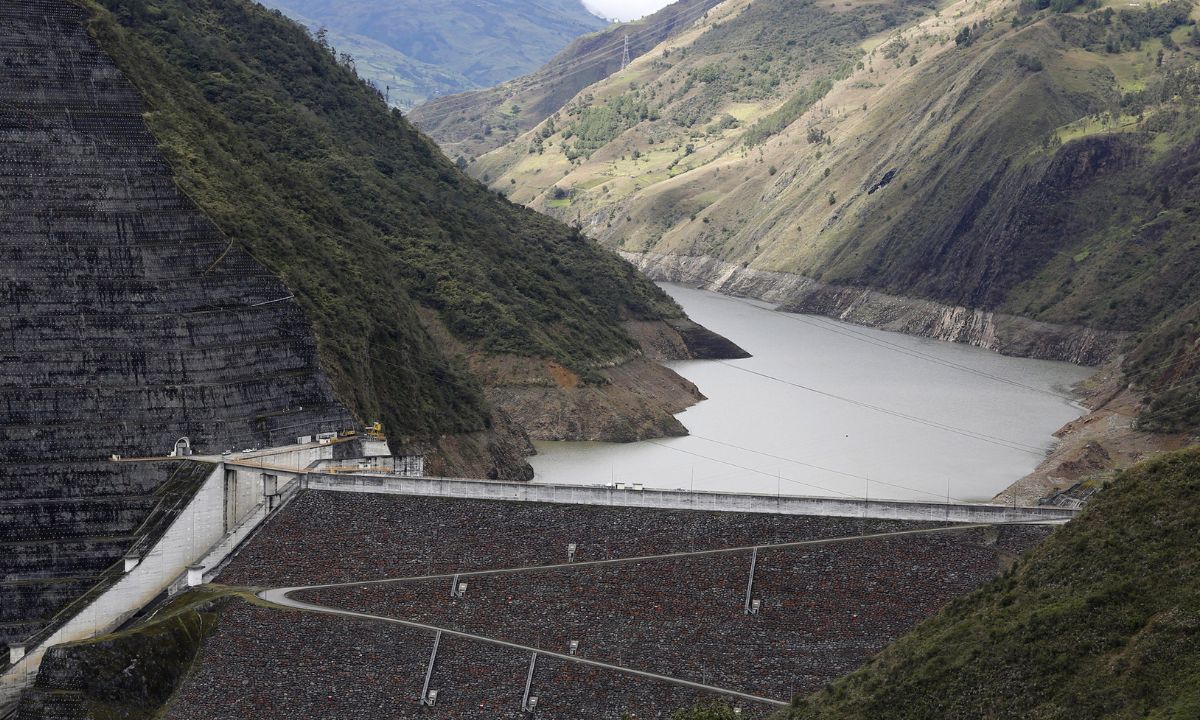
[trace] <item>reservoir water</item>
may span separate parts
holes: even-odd
[[[1052,432],[1084,412],[1072,399],[1071,387],[1093,371],[1066,363],[1013,358],[972,347],[879,331],[813,316],[777,312],[769,305],[673,285],[663,285],[695,321],[732,340],[754,356],[741,361],[681,361],[670,366],[697,385],[708,399],[678,415],[691,436],[624,444],[563,442],[540,442],[532,462],[538,482],[581,484],[640,483],[647,487],[800,495],[839,496],[945,501],[987,500],[1036,467],[1054,441]]]

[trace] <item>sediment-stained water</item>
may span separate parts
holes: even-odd
[[[532,459],[537,481],[581,484],[640,483],[647,487],[746,492],[936,500],[976,500],[989,498],[1035,467],[1055,440],[1051,433],[1083,412],[1072,399],[1071,386],[1089,376],[1092,370],[1064,363],[1006,357],[976,348],[873,330],[818,317],[775,312],[769,305],[678,286],[664,285],[694,320],[744,347],[754,357],[735,361],[690,361],[671,364],[676,371],[696,383],[708,399],[678,416],[692,435],[630,444],[538,442],[539,455]]]

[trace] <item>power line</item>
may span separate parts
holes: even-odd
[[[721,299],[779,315],[788,319],[823,329],[870,344],[890,349],[903,354],[927,360],[931,362],[981,376],[999,382],[1068,401],[1072,406],[1080,407],[1080,402],[1078,398],[1032,386],[1007,378],[938,357],[879,338],[874,337],[845,325],[837,324],[830,318],[773,310],[718,293],[713,293]],[[1200,376],[1182,380],[1167,387],[1163,391],[1184,388],[1200,382]],[[1138,370],[1151,372],[1177,363],[1177,358],[1150,365]],[[1187,409],[1194,405],[1200,405],[1200,401],[1177,408]]]
[[[980,376],[998,382],[1021,388],[1029,391],[1062,399],[1074,404],[1078,404],[1078,398],[1031,385],[942,358],[880,338],[873,337],[866,333],[844,325],[835,325],[831,319],[820,317],[811,317],[796,313],[769,309],[731,297],[716,293],[720,298],[766,312],[869,344],[889,349],[902,354]]]
[[[528,91],[555,84],[565,78],[607,65],[624,41],[617,41],[579,56],[554,68],[555,72],[544,79],[538,79],[537,74],[526,76],[527,80],[522,83],[523,78],[511,81],[519,90]],[[478,107],[484,109],[498,105],[485,94],[491,92],[495,88],[477,92],[431,100],[425,104],[440,110],[421,116],[420,122],[427,125],[447,118],[452,115]],[[712,9],[702,4],[696,7],[634,31],[633,35],[636,41],[642,36],[652,36],[659,31],[678,23],[689,25]]]
[[[942,423],[864,402],[753,370],[735,365],[725,360],[716,360],[720,363],[736,370],[764,378],[823,396],[877,412],[988,443],[1041,456],[1045,456],[1045,450],[1025,443],[952,426]]]
[[[820,490],[827,493],[853,498],[857,498],[858,496],[822,486],[795,480],[747,466],[664,444],[655,440],[646,439],[644,442],[676,452],[689,455],[764,476],[779,481],[783,481]]]
[[[834,469],[798,460],[784,456],[777,455],[722,441],[689,433],[689,437],[778,460],[826,472],[890,487],[923,494],[939,498],[948,497],[943,493],[935,493],[904,485],[871,478],[871,477]],[[967,502],[958,498],[950,498],[958,502]]]
[[[940,499],[947,496],[939,493],[934,493],[901,484],[871,479],[870,477],[818,465],[811,463],[769,453],[703,436],[699,436],[689,432],[688,437],[779,460],[821,471],[878,484],[911,492],[929,495]],[[626,378],[632,385],[648,395],[653,395],[653,391],[648,390],[645,382],[631,378]],[[664,445],[647,439],[642,442],[648,442],[676,452],[687,452],[673,446]],[[757,471],[769,477],[775,477],[780,480],[801,484],[805,484],[790,479],[772,475],[763,471]],[[729,465],[738,469],[747,469],[742,466],[715,459],[710,460]],[[809,485],[807,486],[830,491],[820,486]],[[633,430],[633,425],[626,420],[626,424]],[[951,498],[960,502],[966,502],[957,498]]]

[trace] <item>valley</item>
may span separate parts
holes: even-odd
[[[1199,399],[1195,382],[1196,249],[1193,218],[1197,171],[1195,8],[1184,1],[1061,13],[1019,3],[880,4],[725,2],[621,71],[583,89],[522,136],[472,159],[467,169],[498,192],[583,228],[656,280],[692,285],[882,329],[972,344],[1007,354],[1114,367],[1131,387],[1111,451],[1091,452],[1090,463],[1123,468],[1140,453],[1114,449],[1129,438],[1160,448],[1178,447],[1193,436]],[[1049,491],[1081,480],[1079,472],[1044,472],[1039,489]],[[1161,444],[1138,427],[1173,436]]]
[[[0,0],[0,372],[0,636],[0,718],[26,720],[388,717],[629,719],[1194,717],[1200,707],[1194,557],[1200,482],[1200,8],[1190,0],[680,0],[629,24],[601,21],[576,0],[369,3],[339,0]]]
[[[752,357],[724,362],[682,361],[669,366],[702,390],[708,399],[678,415],[689,435],[624,445],[539,442],[532,462],[536,482],[583,484],[635,483],[651,488],[885,499],[890,498],[932,502],[988,500],[1037,467],[1055,442],[1052,432],[1083,414],[1072,388],[1093,375],[1093,370],[1065,363],[1007,357],[966,346],[875,331],[814,316],[775,312],[774,307],[679,286],[663,286],[691,317],[736,342]],[[1019,505],[1035,505],[1045,494],[1018,496]]]
[[[263,4],[302,24],[340,54],[352,58],[357,71],[374,86],[384,92],[390,105],[406,111],[432,98],[486,88],[535,70],[577,37],[604,29],[609,23],[594,15],[578,0],[550,0],[536,4],[471,0],[453,3],[428,3],[398,0],[383,5],[355,0],[270,0]]]

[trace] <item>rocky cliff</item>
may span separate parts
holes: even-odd
[[[801,275],[759,270],[709,258],[647,253],[643,254],[623,253],[624,257],[653,279],[696,286],[734,296],[755,298],[778,304],[781,311],[823,315],[852,323],[939,340],[968,344],[1009,355],[1070,362],[1086,365],[1099,365],[1114,355],[1128,334],[1085,327],[1052,324],[1004,313],[943,304],[935,301],[892,295],[863,287],[829,285]]]
[[[353,422],[320,369],[309,324],[282,283],[222,234],[177,187],[142,118],[142,100],[85,30],[86,11],[63,0],[4,1],[0,3],[0,52],[5,70],[0,83],[0,254],[0,288],[4,309],[0,332],[0,381],[4,395],[0,457],[0,640],[21,640],[53,621],[58,610],[86,591],[140,537],[170,515],[178,496],[163,491],[176,468],[162,464],[117,464],[103,461],[111,454],[134,456],[165,455],[182,435],[203,451],[284,443],[298,435],[347,427]]]

